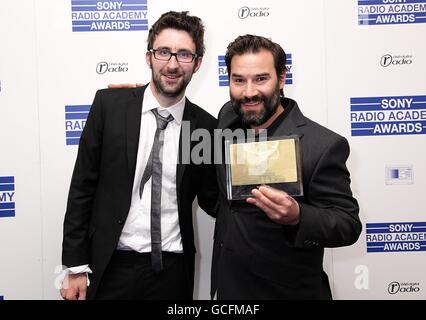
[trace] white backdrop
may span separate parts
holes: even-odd
[[[55,270],[61,263],[62,226],[69,184],[78,146],[66,144],[65,106],[90,105],[97,89],[106,87],[108,83],[147,82],[151,76],[145,62],[147,30],[114,30],[114,23],[103,24],[104,31],[95,31],[94,26],[101,26],[94,13],[102,14],[106,11],[75,11],[83,5],[116,6],[116,10],[106,10],[111,16],[118,12],[135,12],[140,26],[129,23],[130,29],[150,27],[162,12],[173,10],[187,10],[203,19],[206,27],[206,54],[201,68],[189,86],[187,96],[215,116],[228,97],[228,87],[219,85],[219,73],[227,70],[219,68],[218,57],[225,54],[227,44],[240,34],[253,33],[269,37],[281,44],[292,60],[288,70],[293,76],[293,82],[285,87],[285,94],[297,101],[305,115],[348,138],[351,146],[351,155],[348,163],[352,178],[352,188],[360,204],[364,231],[356,245],[326,251],[325,268],[329,275],[335,299],[426,299],[426,206],[422,200],[426,184],[426,42],[426,0],[281,0],[243,0],[210,2],[191,0],[123,0],[119,1],[73,0],[1,0],[0,5],[0,117],[1,154],[0,163],[0,299],[58,299]],[[195,212],[198,251],[195,298],[208,299],[212,242],[213,220],[195,206]],[[76,130],[85,123],[83,119],[68,122]],[[79,12],[87,12],[93,17],[88,19],[76,19]],[[376,121],[368,121],[367,117],[380,114],[385,116]],[[406,129],[408,123],[416,124],[417,132]],[[86,31],[78,32],[82,24],[87,24]]]

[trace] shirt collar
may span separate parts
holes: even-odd
[[[162,114],[161,110],[166,110],[173,116],[174,120],[180,125],[182,121],[186,98],[184,95],[181,100],[175,104],[171,106],[166,108],[161,106],[153,94],[151,90],[151,84],[149,84],[145,91],[142,106],[142,113],[145,113],[153,109],[158,108],[159,113]]]

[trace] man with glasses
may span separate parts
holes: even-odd
[[[200,67],[204,51],[204,27],[200,19],[185,12],[167,12],[158,19],[149,31],[146,61],[152,72],[152,80],[146,87],[98,90],[82,135],[69,193],[64,225],[63,250],[62,257],[67,273],[61,292],[63,299],[86,299],[94,299],[192,299],[193,290],[195,249],[192,216],[192,202],[197,195],[199,204],[208,214],[213,214],[217,196],[217,190],[214,167],[207,164],[194,164],[182,146],[190,145],[189,154],[191,154],[190,136],[183,136],[183,126],[188,125],[190,133],[201,128],[212,133],[216,125],[215,118],[185,98],[185,90],[193,75]]]

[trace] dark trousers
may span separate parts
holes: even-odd
[[[163,258],[163,270],[157,274],[152,269],[150,253],[139,253],[132,251],[115,251],[111,260],[103,276],[96,294],[95,300],[132,300],[136,299],[155,300],[187,300],[193,298],[188,296],[186,288],[186,284],[183,253],[162,252]]]

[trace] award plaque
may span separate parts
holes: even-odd
[[[295,136],[289,136],[285,137],[274,137],[264,141],[249,142],[225,140],[225,151],[227,182],[227,191],[229,200],[241,200],[252,196],[251,190],[262,185],[267,185],[284,191],[293,196],[299,196],[303,195],[303,190],[301,172],[300,147],[299,137]]]

